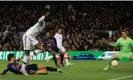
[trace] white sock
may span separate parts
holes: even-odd
[[[31,55],[30,53],[30,57],[32,57],[40,53],[42,50],[37,50],[39,49],[35,50]]]
[[[28,61],[30,59],[29,56],[25,55],[23,59],[24,64],[23,62],[22,65],[22,69],[25,69],[26,65],[29,64]]]
[[[26,64],[22,63],[22,69],[25,70]]]
[[[70,63],[68,62],[68,58],[65,58],[66,64]]]
[[[53,57],[54,56],[49,56],[49,59],[52,59]]]

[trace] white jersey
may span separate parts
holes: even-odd
[[[31,48],[32,48],[37,44],[39,43],[38,40],[37,41],[35,37],[39,34],[41,33],[39,32],[42,32],[45,26],[45,21],[44,23],[45,16],[42,16],[35,25],[28,29],[26,32],[23,36],[23,46],[24,50],[31,50]]]
[[[56,33],[54,36],[57,42],[57,46],[59,47],[62,46],[62,41],[63,37],[62,39],[62,34]]]
[[[63,38],[62,34],[56,33],[54,36],[56,40],[57,44],[57,47],[63,52],[65,52],[66,51],[62,44]]]
[[[45,16],[42,16],[35,25],[30,28],[26,31],[26,34],[28,37],[32,37],[33,38],[40,34],[44,29],[45,25],[44,18],[45,20]]]

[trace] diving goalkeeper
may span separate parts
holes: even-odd
[[[108,44],[114,47],[115,47],[119,46],[120,48],[120,50],[118,54],[114,54],[111,59],[111,61],[110,61],[108,66],[104,68],[104,70],[108,70],[111,69],[111,63],[113,60],[117,60],[117,61],[121,58],[127,58],[131,60],[133,60],[133,55],[131,49],[133,46],[133,40],[132,39],[128,37],[128,32],[125,30],[124,29],[121,33],[122,35],[123,36],[119,38],[116,43],[112,43]]]

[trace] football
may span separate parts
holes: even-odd
[[[45,8],[49,10],[51,8],[50,5],[46,5],[46,7]]]
[[[112,67],[117,67],[118,65],[118,61],[117,60],[113,60],[111,63]]]

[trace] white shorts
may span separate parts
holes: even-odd
[[[23,36],[23,46],[24,50],[29,50],[37,44],[39,43],[35,38],[27,36],[25,33]]]
[[[57,47],[64,53],[65,52],[66,52],[65,48],[60,46]]]

